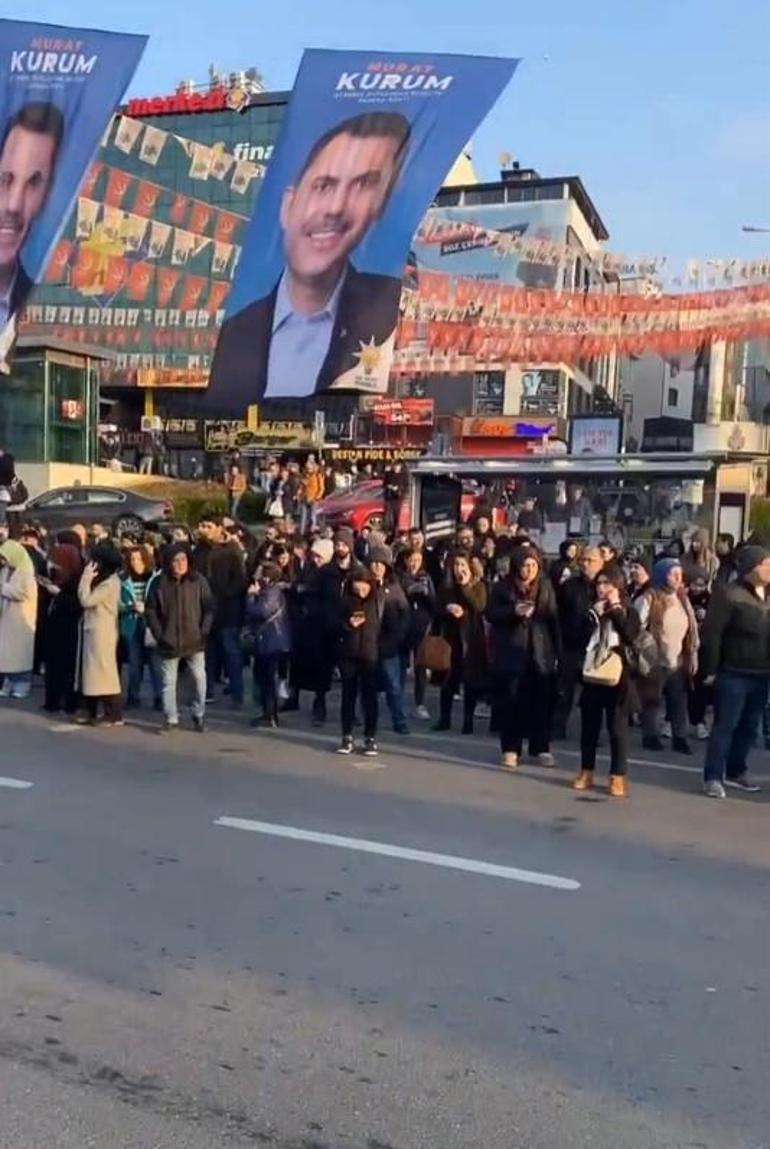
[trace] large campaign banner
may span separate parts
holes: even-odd
[[[413,235],[434,194],[456,158],[513,75],[517,60],[446,55],[309,50],[303,55],[289,109],[248,230],[215,353],[205,405],[214,413],[239,415],[266,397],[302,397],[335,390],[384,393],[393,353],[403,271]]]
[[[148,37],[1,19],[0,24],[0,364],[11,345],[17,317],[27,300],[67,219],[83,175],[140,60]]]

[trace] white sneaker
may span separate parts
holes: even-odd
[[[10,697],[15,700],[24,700],[29,697],[31,690],[31,686],[28,684],[24,684],[13,688],[10,694]]]
[[[512,752],[502,753],[501,760],[501,766],[508,769],[517,769],[519,764],[519,759],[517,754]]]
[[[428,709],[425,705],[421,705],[416,708],[416,717],[421,720],[425,721],[429,721],[431,716]]]
[[[696,727],[696,738],[701,741],[706,741],[709,737],[709,731],[705,723],[699,723]]]
[[[727,794],[724,785],[719,780],[713,780],[705,783],[704,788],[705,795],[710,798],[723,799],[727,797]]]
[[[475,716],[480,719],[487,719],[491,717],[491,709],[488,704],[481,702],[477,704],[475,711]]]
[[[538,765],[545,767],[554,767],[556,763],[554,756],[549,752],[543,752],[538,754],[536,758]]]
[[[672,727],[671,723],[667,721],[662,721],[660,729],[660,735],[662,738],[671,739],[672,735]]]

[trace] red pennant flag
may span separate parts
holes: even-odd
[[[181,273],[177,269],[161,267],[158,270],[157,299],[158,308],[169,307],[174,290]]]
[[[190,206],[190,200],[186,197],[182,195],[176,195],[169,213],[169,217],[172,223],[178,226],[182,226],[186,218],[188,210]]]
[[[189,275],[185,277],[183,293],[178,307],[182,310],[192,310],[197,308],[201,294],[207,282],[206,277]]]
[[[231,213],[224,211],[220,211],[217,215],[214,232],[214,238],[220,242],[224,242],[233,243],[236,232],[240,222],[240,217]]]
[[[73,268],[71,281],[73,288],[83,291],[92,286],[97,274],[100,259],[96,253],[86,248],[80,247],[77,253],[77,258]]]
[[[130,187],[134,181],[134,177],[117,169],[110,169],[107,182],[107,186],[105,194],[105,203],[109,206],[116,208],[120,207]]]
[[[141,260],[133,264],[128,278],[127,287],[128,298],[135,302],[141,302],[146,299],[152,283],[154,269],[152,265]]]
[[[195,201],[193,206],[189,221],[187,225],[188,230],[199,235],[204,235],[212,217],[213,213],[213,209],[206,204],[199,201]]]
[[[73,243],[67,239],[59,241],[45,271],[44,282],[51,284],[63,284],[65,280],[66,269],[73,247]]]
[[[142,179],[139,183],[133,205],[133,212],[138,215],[148,218],[152,218],[161,189],[159,186]]]
[[[213,281],[210,287],[206,310],[213,314],[222,307],[230,289],[230,283],[223,281]]]
[[[87,198],[93,198],[93,194],[95,186],[104,168],[104,164],[100,161],[96,161],[91,164],[84,178],[80,189],[79,194]]]
[[[107,269],[104,280],[104,292],[108,295],[113,295],[122,289],[125,284],[128,277],[129,269],[128,261],[123,256],[110,256],[108,260]]]

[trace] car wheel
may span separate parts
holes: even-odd
[[[129,515],[123,515],[114,521],[113,528],[115,535],[120,536],[127,534],[133,534],[141,532],[144,528],[143,522],[135,516]]]

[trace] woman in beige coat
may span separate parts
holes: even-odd
[[[3,680],[0,698],[24,699],[30,694],[34,654],[34,644],[37,621],[37,607],[38,587],[31,558],[23,546],[16,541],[7,540],[0,547],[0,674]]]
[[[79,667],[79,688],[84,700],[87,712],[81,721],[98,724],[100,701],[103,709],[103,721],[110,726],[123,726],[121,685],[117,657],[120,581],[117,573],[122,564],[121,555],[113,545],[103,544],[93,549],[91,562],[87,564],[79,583],[78,597],[83,610]]]

